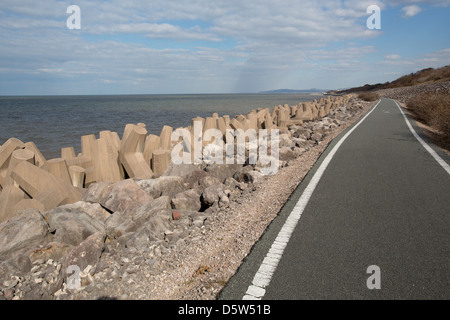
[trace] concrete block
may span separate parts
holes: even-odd
[[[125,139],[122,140],[119,155],[119,159],[129,178],[135,178],[150,179],[153,175],[153,173],[149,166],[145,161],[143,153],[147,131],[145,128],[140,127],[134,124],[128,131],[126,135],[124,135]]]
[[[42,154],[37,147],[34,142],[29,142],[25,143],[25,149],[29,150],[33,152],[35,156],[35,165],[41,168],[46,165],[46,160],[44,156]]]
[[[94,169],[97,182],[105,181],[114,183],[120,181],[122,177],[119,165],[119,154],[113,141],[108,135],[109,134],[105,134],[95,141],[96,152],[93,158]]]
[[[15,206],[22,200],[27,198],[26,194],[16,185],[10,184],[3,188],[3,190],[0,194],[0,223],[9,219],[14,215],[16,211],[14,211]]]
[[[153,151],[151,163],[152,165],[152,169],[155,176],[155,177],[159,177],[160,176],[165,172],[169,165],[171,152],[170,150],[165,150],[160,149]]]
[[[12,153],[16,150],[25,148],[25,144],[23,142],[16,138],[9,138],[0,148],[0,185],[2,185],[3,187],[5,177],[8,169]]]
[[[13,181],[10,176],[12,171],[18,163],[23,162],[21,161],[26,161],[34,165],[35,165],[35,156],[33,152],[29,150],[23,149],[17,149],[12,153],[9,164],[8,169],[5,176],[4,182],[4,186],[8,185],[13,184]]]
[[[41,202],[47,210],[63,204],[68,204],[76,202],[81,199],[81,191],[75,188],[63,179],[59,178],[47,171],[39,168],[26,161],[22,161],[15,166],[11,173],[11,177],[18,186],[32,198]]]
[[[70,176],[72,183],[73,186],[78,188],[82,188],[84,187],[85,177],[85,169],[79,166],[69,166],[69,168],[68,168]]]
[[[71,185],[72,183],[69,173],[66,161],[62,158],[54,158],[56,159],[51,159],[47,161],[47,165],[45,169],[52,174],[59,178],[60,178],[66,182]]]
[[[65,159],[65,160],[74,158],[76,157],[75,152],[73,147],[64,147],[66,148],[61,148],[61,158]]]
[[[152,153],[159,148],[160,142],[160,137],[156,135],[152,134],[151,134],[146,137],[144,149],[143,154],[144,154],[144,158],[147,164],[150,166],[150,162],[152,157]]]
[[[165,125],[162,129],[161,131],[160,138],[160,142],[159,149],[166,150],[172,150],[171,137],[173,130],[173,128],[169,126]]]

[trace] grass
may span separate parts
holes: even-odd
[[[377,93],[371,92],[363,92],[359,94],[358,97],[359,98],[365,101],[375,101],[379,99],[379,95]]]
[[[450,148],[450,95],[442,93],[434,93],[423,94],[417,95],[410,99],[406,104],[408,108],[418,120],[438,131],[438,133],[445,148]]]

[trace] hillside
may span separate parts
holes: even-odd
[[[384,89],[404,87],[412,86],[422,84],[429,84],[450,81],[450,65],[448,65],[443,67],[435,69],[433,68],[427,68],[408,75],[405,75],[393,81],[384,83],[372,84],[373,85],[367,84],[363,86],[338,91],[340,94],[345,93],[361,92],[374,91]],[[328,93],[337,93],[337,91],[331,91]]]

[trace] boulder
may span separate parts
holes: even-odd
[[[79,210],[83,211],[89,215],[93,219],[104,223],[110,216],[111,214],[106,210],[98,203],[91,203],[83,201],[79,201],[77,202],[72,204],[66,205],[63,207],[68,208],[74,210]]]
[[[226,178],[231,177],[242,168],[242,164],[214,164],[206,167],[205,170],[208,173],[212,176],[217,177],[222,184],[224,182]]]
[[[67,252],[73,248],[73,246],[62,242],[53,241],[41,245],[29,253],[29,257],[32,263],[38,260],[47,261],[51,259],[55,261],[59,261]]]
[[[139,250],[139,249],[148,248],[150,243],[151,242],[164,239],[164,233],[172,228],[170,222],[172,218],[172,210],[168,209],[161,209],[153,214],[151,218],[137,229],[136,232],[126,234],[124,240],[125,246],[129,248],[133,247]]]
[[[43,214],[51,229],[54,233],[54,241],[63,242],[75,246],[79,244],[89,236],[99,231],[104,232],[104,223],[92,218],[88,214],[78,207],[61,206]]]
[[[198,170],[198,166],[193,164],[175,164],[171,163],[168,170],[167,171],[167,175],[169,176],[173,176],[184,177],[188,175],[194,171]]]
[[[153,198],[157,198],[161,196],[167,196],[172,197],[176,194],[183,191],[184,191],[190,188],[184,181],[183,177],[171,176],[162,176],[156,179],[150,179],[137,181],[138,185]]]
[[[279,160],[283,161],[287,161],[295,159],[298,155],[289,147],[281,147],[279,151]]]
[[[110,193],[104,205],[107,209],[113,212],[120,211],[125,214],[132,213],[140,207],[147,204],[153,200],[152,196],[141,188],[136,182],[131,179],[127,179],[114,184]]]
[[[185,176],[183,180],[189,187],[189,188],[193,188],[198,186],[198,182],[203,178],[209,175],[207,172],[202,170],[198,169]]]
[[[31,249],[39,245],[48,241],[51,237],[49,233],[49,225],[41,214],[37,209],[27,209],[17,213],[9,220],[5,221],[0,224],[0,258],[10,256],[16,252],[25,248],[27,249]]]
[[[87,202],[94,203],[98,203],[104,206],[114,186],[114,184],[109,182],[101,182],[97,183],[94,183],[89,186],[82,196],[81,200]]]
[[[217,177],[208,175],[202,178],[198,181],[197,187],[201,190],[203,190],[209,187],[210,186],[217,184],[221,184],[222,183]]]
[[[73,276],[73,269],[68,267],[75,266],[82,272],[88,268],[91,275],[95,272],[96,267],[99,261],[104,248],[105,234],[102,230],[89,236],[82,242],[67,253],[62,260],[62,267],[60,280],[53,289],[55,293],[62,285],[62,281],[68,283],[69,277]]]
[[[294,145],[294,144],[288,134],[284,133],[279,135],[279,146],[280,148],[285,147],[293,147]]]
[[[124,214],[119,211],[114,213],[111,217],[107,219],[106,224],[106,230],[108,238],[116,239],[121,237],[126,233],[133,232],[137,230],[140,226],[150,219],[151,216],[157,211],[163,209],[170,209],[170,200],[168,196],[162,196],[139,208],[131,215],[129,214]]]
[[[177,194],[173,197],[171,201],[171,205],[173,209],[181,210],[198,211],[201,209],[200,194],[196,189],[190,189],[183,192],[181,192]]]
[[[201,198],[202,203],[207,206],[210,207],[214,205],[219,203],[219,201],[222,197],[226,196],[224,192],[224,188],[222,184],[213,184],[215,185],[208,186],[203,192]]]

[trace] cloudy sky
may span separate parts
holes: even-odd
[[[331,1],[287,0],[118,0],[106,1],[0,0],[0,95],[81,94],[231,93],[254,92],[283,88],[296,89],[335,89],[393,80],[402,75],[428,67],[439,67],[450,64],[450,0]],[[367,29],[368,5],[378,5],[381,9],[381,30]],[[80,7],[81,28],[70,30],[66,24],[71,14],[66,11],[71,4]]]

